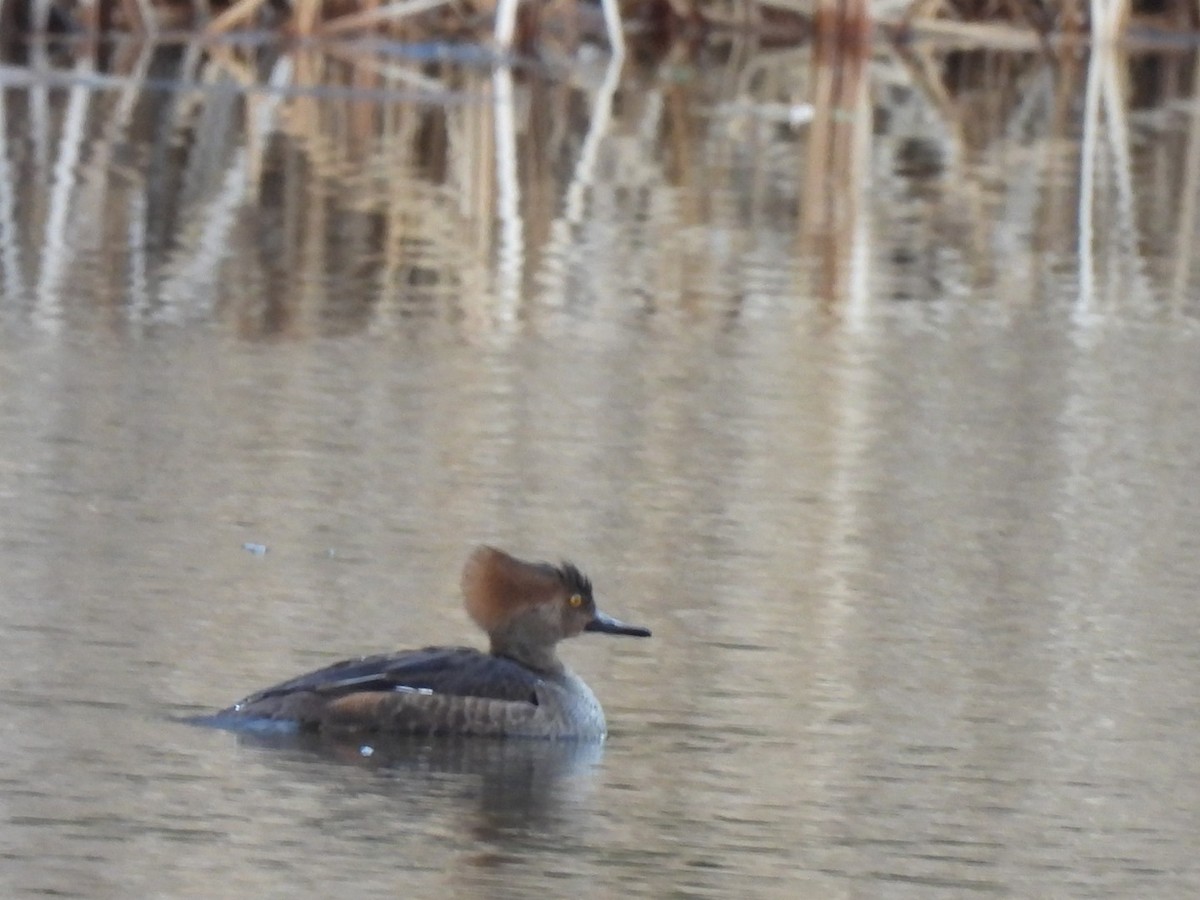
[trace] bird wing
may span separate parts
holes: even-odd
[[[511,660],[466,647],[431,647],[422,649],[348,659],[285,681],[244,698],[237,706],[241,707],[298,693],[314,693],[330,698],[361,692],[380,691],[431,693],[537,704],[537,687],[542,682],[538,674]]]

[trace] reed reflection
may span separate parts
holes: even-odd
[[[1029,53],[965,52],[910,45],[873,54],[802,47],[747,55],[736,47],[677,51],[627,66],[606,58],[591,66],[486,69],[467,61],[340,47],[297,50],[187,44],[130,46],[101,60],[84,46],[32,45],[0,74],[0,277],[5,313],[52,327],[78,317],[122,328],[160,322],[219,321],[246,338],[428,329],[475,337],[568,314],[590,318],[681,312],[727,322],[755,306],[761,296],[816,296],[830,315],[859,317],[881,300],[918,300],[995,285],[1035,303],[1064,268],[1077,272],[1083,313],[1115,311],[1158,290],[1137,271],[1172,260],[1171,309],[1193,315],[1192,192],[1170,188],[1195,181],[1196,132],[1173,114],[1196,78],[1190,56],[1125,57],[1114,51],[1051,62]],[[1097,295],[1101,258],[1125,273]],[[1139,78],[1132,102],[1118,88],[1123,72]]]

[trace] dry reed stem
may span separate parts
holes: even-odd
[[[80,56],[72,71],[77,81],[68,89],[58,139],[58,151],[51,167],[54,176],[50,180],[49,199],[41,249],[41,262],[36,291],[36,307],[43,324],[48,326],[61,321],[62,298],[65,276],[75,255],[70,251],[76,244],[74,236],[80,224],[94,221],[92,215],[73,216],[78,198],[78,184],[85,170],[81,163],[85,156],[83,150],[87,142],[87,119],[92,99],[92,90],[84,84],[84,79],[93,73],[92,61]]]
[[[957,110],[951,97],[939,75],[939,62],[933,58],[929,48],[917,45],[906,47],[898,47],[895,54],[926,98],[931,101],[943,119],[953,131],[953,124],[958,122]],[[961,133],[955,136],[961,141]]]
[[[563,193],[563,217],[569,226],[573,227],[582,221],[585,207],[585,199],[595,184],[600,146],[611,130],[613,101],[619,84],[620,61],[614,58],[607,65],[602,83],[597,89],[590,113],[588,128],[570,179]]]
[[[1114,41],[1126,30],[1129,18],[1129,3],[1125,0],[1091,0],[1091,33],[1093,40],[1108,42]]]
[[[293,138],[298,146],[302,146],[312,173],[336,172],[339,168],[337,148],[346,146],[344,141],[327,140],[322,127],[320,104],[318,98],[307,92],[302,92],[288,104],[280,117],[280,130]],[[296,71],[295,84],[302,87],[324,84],[327,67],[323,64],[324,56],[318,52],[305,49],[294,53]]]
[[[911,28],[915,22],[934,19],[942,6],[943,0],[915,0],[908,8],[901,18],[902,24]]]
[[[324,52],[334,59],[340,60],[355,69],[371,73],[387,81],[401,83],[416,90],[431,94],[443,95],[448,98],[452,95],[452,91],[441,78],[423,74],[414,63],[410,69],[389,61],[384,61],[373,55],[357,50],[354,42],[329,43],[323,48]]]
[[[229,76],[244,90],[249,90],[262,83],[257,73],[252,67],[238,58],[234,48],[216,44],[208,48],[208,53],[211,70],[216,70]]]
[[[869,144],[857,136],[862,118],[869,110],[866,69],[867,55],[856,49],[843,52],[833,52],[828,58],[815,60],[812,100],[816,113],[810,126],[806,158],[803,163],[801,212],[797,237],[799,256],[811,256],[819,261],[817,293],[830,308],[844,296],[847,284],[849,254],[860,211],[856,192],[864,186],[855,177],[863,162],[856,154],[869,153]]]
[[[1181,190],[1181,200],[1175,231],[1176,242],[1175,267],[1172,280],[1171,293],[1172,305],[1179,310],[1190,297],[1187,289],[1191,272],[1195,242],[1197,194],[1200,189],[1200,116],[1191,115],[1187,131],[1183,184]],[[1200,66],[1193,66],[1192,96],[1200,96]]]
[[[786,12],[790,12],[802,17],[814,17],[823,0],[755,0],[757,5],[778,9]],[[685,14],[690,16],[691,10],[686,4],[686,0],[681,0],[681,4],[685,7]]]
[[[1092,313],[1095,302],[1094,239],[1095,163],[1098,152],[1098,137],[1100,110],[1100,76],[1098,60],[1093,56],[1088,63],[1083,116],[1083,129],[1080,150],[1079,198],[1077,209],[1077,249],[1079,289],[1075,310],[1077,318],[1085,318]]]
[[[454,0],[403,0],[399,2],[338,17],[329,21],[318,27],[318,33],[324,35],[339,34],[351,31],[365,29],[384,23],[419,14],[446,5]]]
[[[243,22],[250,19],[268,0],[238,0],[235,3],[210,22],[204,31],[206,35],[212,36],[224,34]]]
[[[150,6],[148,0],[120,0],[126,18],[136,35],[145,35],[153,31],[154,17],[154,11]]]
[[[292,20],[295,33],[302,38],[311,36],[320,13],[323,0],[293,0],[293,11]]]
[[[961,22],[939,19],[929,19],[911,22],[912,31],[919,37],[933,39],[943,43],[961,44],[970,47],[980,46],[1001,50],[1035,50],[1043,45],[1043,37],[1032,28],[1015,26],[1002,23],[987,23]]]
[[[5,296],[14,298],[26,296],[22,255],[27,244],[23,239],[22,217],[16,215],[19,207],[17,187],[19,183],[15,167],[9,157],[10,138],[7,132],[7,123],[11,121],[7,107],[9,97],[15,98],[15,92],[0,90],[0,290]]]
[[[496,187],[495,222],[496,261],[493,280],[494,296],[501,318],[506,321],[515,320],[521,304],[527,253],[524,237],[525,226],[521,210],[521,185],[518,166],[517,118],[514,85],[511,67],[499,66],[493,72],[493,111]]]

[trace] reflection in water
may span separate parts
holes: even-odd
[[[594,788],[591,772],[600,762],[604,744],[586,741],[414,739],[372,737],[369,741],[348,741],[311,734],[296,735],[240,733],[236,738],[240,745],[272,751],[260,760],[265,766],[280,765],[315,754],[340,765],[350,765],[374,771],[388,770],[389,779],[376,781],[382,788],[391,778],[438,780],[452,779],[466,784],[469,793],[478,799],[482,822],[492,829],[544,827],[564,811],[564,793],[576,804]],[[272,761],[277,754],[282,762]]]
[[[407,329],[428,320],[472,333],[618,295],[627,311],[706,309],[737,316],[754,304],[755,286],[803,284],[856,317],[874,292],[905,300],[999,284],[1035,301],[1064,267],[1078,267],[1082,314],[1158,290],[1132,269],[1101,278],[1101,267],[1125,258],[1151,264],[1172,254],[1171,306],[1189,311],[1190,261],[1194,190],[1164,192],[1155,185],[1195,181],[1191,133],[1171,128],[1171,96],[1156,95],[1157,112],[1129,111],[1117,84],[1126,60],[1108,52],[1054,69],[1037,56],[939,55],[918,45],[873,59],[814,60],[806,48],[756,55],[743,71],[712,54],[690,65],[688,86],[614,64],[564,72],[495,70],[333,48],[282,54],[266,48],[129,45],[101,73],[83,48],[54,55],[37,43],[27,49],[29,68],[6,67],[0,156],[0,258],[8,315],[21,308],[44,325],[83,312],[132,323],[220,320],[246,335]],[[1166,56],[1137,69],[1143,82],[1177,86],[1189,69]],[[619,259],[598,274],[609,284],[575,282],[570,275],[584,259]],[[84,311],[63,300],[83,293],[94,298]]]
[[[0,648],[4,656],[0,895],[153,896],[385,896],[1195,896],[1200,883],[1198,610],[1200,355],[1194,246],[1198,131],[1191,54],[1063,58],[880,45],[869,60],[815,60],[809,48],[747,53],[739,45],[613,69],[545,66],[504,73],[371,50],[125,45],[100,67],[80,48],[28,48],[24,67],[0,69]],[[473,637],[449,576],[476,541],[586,561],[600,596],[656,630],[653,645],[613,649],[583,640],[563,652],[600,695],[614,733],[595,759],[539,744],[380,748],[253,745],[170,721],[260,684],[356,653]]]

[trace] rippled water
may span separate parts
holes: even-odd
[[[781,123],[773,106],[822,96],[821,70],[774,82],[759,68],[629,66],[603,128],[604,71],[537,72],[519,81],[507,126],[502,81],[470,68],[413,66],[430,98],[313,97],[299,57],[270,91],[237,92],[227,67],[166,51],[100,72],[57,58],[5,70],[0,207],[0,698],[0,894],[95,897],[968,896],[1192,897],[1200,887],[1200,604],[1200,336],[1193,271],[1195,110],[1168,89],[1191,81],[1192,60],[1137,60],[1139,95],[1109,107],[1105,73],[1057,71],[1024,57],[936,57],[961,118],[879,61],[856,75],[871,92],[832,100],[809,126]],[[175,722],[301,670],[360,652],[476,639],[455,595],[462,558],[477,540],[583,566],[609,612],[655,629],[649,642],[587,636],[563,651],[604,702],[613,732],[604,747],[401,742],[365,757],[356,746],[261,742]],[[166,89],[149,75],[207,89]]]

